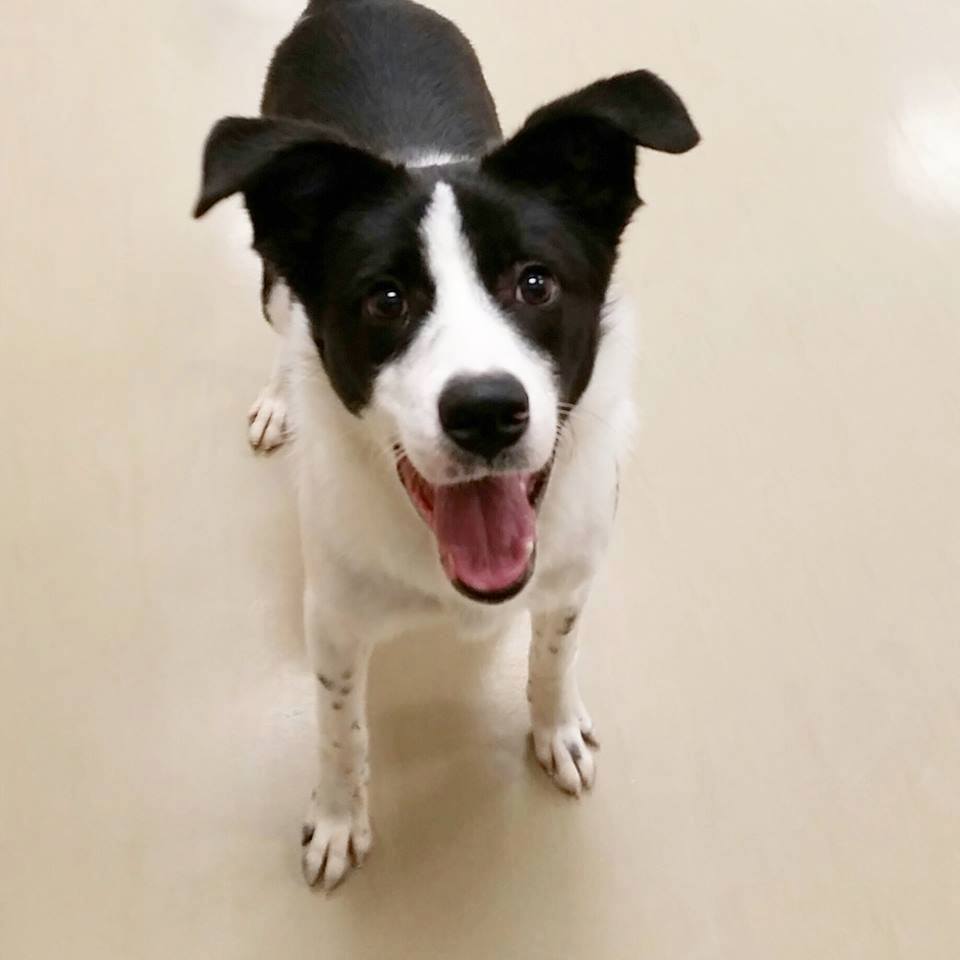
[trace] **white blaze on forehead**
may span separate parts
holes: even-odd
[[[429,269],[437,285],[438,302],[433,313],[438,312],[440,305],[439,300],[441,292],[449,294],[451,287],[467,284],[478,285],[479,281],[472,252],[463,233],[462,220],[454,192],[448,183],[438,182],[421,225],[421,235],[423,240]]]
[[[428,322],[434,336],[444,340],[442,352],[445,361],[460,370],[451,370],[450,374],[506,370],[523,379],[521,372],[539,380],[549,363],[509,322],[480,279],[474,253],[464,233],[462,219],[454,191],[448,183],[440,182],[436,187],[429,207],[421,225],[421,231],[428,269],[435,283],[435,304]]]
[[[406,159],[399,157],[399,161],[409,168],[423,168],[435,166],[442,166],[452,164],[463,163],[469,161],[470,157],[438,152],[433,152],[414,155]]]
[[[435,288],[434,305],[404,353],[381,370],[374,392],[375,405],[390,416],[403,444],[418,470],[434,483],[441,478],[449,447],[439,422],[438,403],[442,390],[452,378],[496,372],[510,373],[524,385],[530,401],[530,420],[527,434],[518,446],[533,471],[545,465],[552,451],[557,423],[557,393],[550,359],[523,337],[485,287],[478,273],[475,257],[465,233],[454,191],[448,183],[439,182],[419,228],[425,260]]]

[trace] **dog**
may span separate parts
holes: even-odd
[[[250,412],[250,442],[265,451],[290,438],[297,479],[305,574],[304,624],[316,680],[320,772],[303,831],[303,872],[308,883],[330,890],[367,856],[372,842],[367,795],[369,776],[365,689],[370,652],[377,644],[440,619],[463,635],[495,638],[521,615],[531,622],[528,693],[535,755],[560,788],[576,796],[595,782],[594,727],[579,693],[574,669],[581,613],[615,518],[620,468],[631,432],[631,310],[611,286],[621,236],[641,202],[634,187],[637,147],[679,154],[696,146],[700,137],[678,94],[651,72],[639,71],[603,79],[536,110],[514,136],[505,140],[478,60],[468,40],[444,17],[409,0],[313,0],[272,57],[259,117],[220,119],[206,141],[197,217],[231,194],[243,193],[263,267],[262,310],[281,338],[271,378]]]

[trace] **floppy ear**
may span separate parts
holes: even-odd
[[[402,176],[401,170],[352,145],[337,131],[318,124],[287,118],[255,118],[225,117],[214,126],[205,144],[201,190],[193,214],[199,218],[218,202],[234,193],[243,191],[254,228],[254,248],[282,269],[296,246],[313,240],[318,228],[351,202],[384,187],[391,179]]]
[[[602,230],[615,241],[639,203],[634,181],[637,145],[669,153],[684,153],[699,144],[699,135],[682,101],[667,84],[649,71],[636,71],[601,80],[535,111],[514,137],[487,157],[482,168],[501,180],[545,194],[551,201]]]

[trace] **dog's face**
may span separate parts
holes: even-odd
[[[533,572],[537,507],[546,487],[560,425],[589,383],[600,336],[600,320],[621,234],[638,204],[634,180],[636,146],[679,152],[693,147],[699,138],[679,98],[655,76],[641,71],[600,82],[538,111],[514,138],[476,164],[410,170],[373,157],[322,127],[293,120],[228,118],[216,126],[208,142],[199,215],[227,194],[243,190],[254,227],[256,248],[284,279],[306,312],[321,361],[338,396],[369,428],[374,442],[396,453],[399,477],[417,511],[435,533],[441,565],[455,587],[474,599],[495,603],[519,593]]]

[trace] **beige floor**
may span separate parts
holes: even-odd
[[[609,71],[652,65],[682,89],[706,137],[703,148],[684,158],[647,157],[641,179],[647,201],[624,253],[626,281],[644,303],[644,353],[636,384],[646,428],[627,481],[617,545],[591,613],[583,682],[604,739],[597,790],[580,805],[557,795],[526,754],[521,649],[487,652],[434,639],[381,651],[373,680],[375,851],[367,867],[331,899],[305,889],[298,872],[298,828],[312,774],[310,692],[301,646],[296,525],[283,460],[254,459],[245,446],[243,416],[267,369],[271,333],[258,318],[255,269],[228,208],[200,226],[189,221],[202,135],[219,114],[253,110],[267,53],[297,12],[297,0],[116,0],[71,4],[6,0],[1,34],[0,383],[5,435],[0,463],[0,955],[7,960],[46,958],[379,958],[663,960],[952,960],[960,954],[960,13],[956,1],[780,0],[437,2],[475,38],[509,127],[540,101]]]

